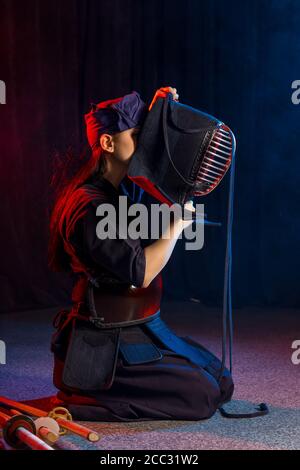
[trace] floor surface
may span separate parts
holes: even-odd
[[[211,419],[197,422],[181,421],[158,421],[131,423],[87,423],[90,428],[98,431],[101,437],[98,443],[93,444],[73,435],[68,435],[60,439],[56,446],[61,449],[140,449],[144,450],[157,449],[193,450],[210,449],[300,449],[300,365],[293,364],[291,358],[293,352],[292,345],[293,341],[300,340],[300,321],[299,310],[262,310],[261,309],[237,309],[234,313],[234,350],[233,373],[235,385],[235,392],[232,402],[227,406],[227,410],[242,412],[252,411],[257,403],[266,402],[270,409],[270,415],[253,419],[225,419],[217,412]],[[52,358],[49,348],[50,337],[52,332],[51,320],[58,309],[15,313],[0,315],[0,339],[6,343],[6,365],[0,365],[0,394],[18,400],[33,400],[51,396],[57,393],[52,384]],[[200,342],[220,357],[221,348],[221,312],[216,309],[203,308],[200,304],[189,302],[168,302],[163,304],[162,317],[181,337],[187,335]]]

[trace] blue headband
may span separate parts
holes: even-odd
[[[101,102],[96,105],[92,103],[92,108],[85,116],[87,136],[89,143],[92,148],[98,144],[100,135],[104,133],[112,134],[126,130],[134,127],[138,127],[142,125],[147,114],[148,110],[146,104],[142,101],[138,92],[132,91],[131,93],[119,98],[114,99]]]

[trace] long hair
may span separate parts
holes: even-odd
[[[54,170],[50,184],[54,191],[54,195],[55,201],[51,212],[49,230],[48,259],[48,265],[54,271],[70,271],[70,261],[69,256],[64,249],[63,240],[61,230],[63,213],[75,190],[87,181],[93,175],[103,174],[106,168],[106,160],[102,149],[99,144],[91,152],[90,148],[82,153],[79,159],[74,158],[72,151],[68,151],[63,158],[57,156],[54,166]],[[76,162],[80,164],[80,168],[75,170]]]

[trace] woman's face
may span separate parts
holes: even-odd
[[[136,149],[138,136],[140,129],[136,127],[115,134],[113,135],[114,149],[114,158],[121,162],[129,162],[131,159]]]

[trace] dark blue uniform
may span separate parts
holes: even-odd
[[[62,331],[54,335],[53,346],[55,357],[54,383],[60,390],[57,396],[66,403],[75,419],[107,421],[119,421],[163,419],[196,420],[211,417],[220,404],[230,400],[233,392],[233,383],[230,375],[225,368],[222,378],[218,381],[220,362],[216,357],[200,345],[189,338],[181,338],[175,335],[159,317],[145,324],[126,328],[127,332],[132,328],[131,333],[136,336],[138,341],[139,334],[147,337],[161,355],[151,361],[141,359],[140,363],[131,362],[119,351],[112,386],[106,390],[72,393],[62,382],[61,377],[64,364],[64,356],[69,338],[68,333]],[[94,177],[76,191],[72,200],[66,209],[62,229],[65,250],[69,254],[71,267],[78,276],[78,281],[73,292],[73,302],[83,301],[84,285],[87,273],[93,277],[116,280],[118,282],[132,284],[138,287],[142,286],[145,272],[144,240],[120,239],[99,239],[96,234],[96,228],[99,218],[96,214],[96,208],[102,203],[111,203],[117,208],[119,195],[124,194],[119,191],[106,179]],[[114,228],[118,234],[119,228],[118,223]]]

